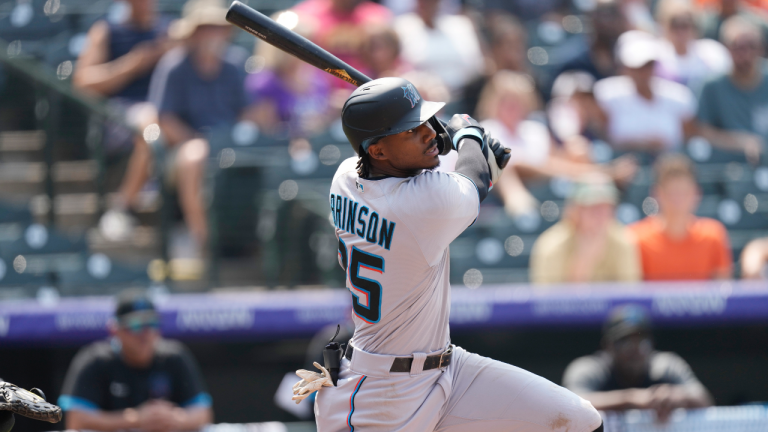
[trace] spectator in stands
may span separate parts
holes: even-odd
[[[400,58],[401,46],[399,38],[396,32],[391,27],[383,26],[373,26],[367,30],[365,40],[362,47],[362,54],[366,69],[367,75],[373,79],[384,77],[391,77],[400,76],[409,70],[411,67]]]
[[[331,93],[329,79],[335,79],[295,57],[268,44],[262,43],[257,45],[256,55],[264,60],[264,69],[260,72],[247,76],[245,86],[251,105],[254,118],[259,127],[266,133],[293,138],[310,136],[324,129],[337,114],[328,106]],[[304,36],[308,35],[304,26],[300,23],[292,30]]]
[[[744,279],[768,279],[768,238],[760,238],[751,241],[743,250],[741,256],[741,277]]]
[[[564,149],[572,159],[582,161],[589,161],[590,142],[597,140],[606,141],[605,131],[606,127],[606,120],[603,112],[595,99],[593,90],[595,81],[591,75],[582,71],[570,71],[563,73],[555,79],[552,89],[551,99],[547,107],[547,116],[550,127],[556,139],[562,143]]]
[[[173,44],[167,37],[167,22],[158,16],[155,0],[128,0],[130,13],[125,21],[118,24],[105,20],[97,21],[88,32],[87,40],[75,67],[72,84],[78,90],[109,99],[110,103],[125,121],[125,125],[109,122],[105,136],[106,153],[111,156],[132,151],[127,170],[120,189],[118,199],[102,220],[102,233],[111,240],[124,240],[129,236],[133,218],[128,214],[138,205],[138,197],[148,177],[150,151],[141,133],[146,127],[157,122],[156,110],[147,101],[151,75],[159,59]],[[128,128],[134,128],[137,133]]]
[[[399,16],[395,21],[394,27],[401,40],[409,42],[402,45],[402,58],[417,70],[425,71],[440,77],[452,94],[452,99],[459,97],[464,86],[482,73],[485,65],[476,32],[472,21],[464,15],[438,15],[439,0],[418,0],[416,12]]]
[[[696,7],[703,9],[708,5],[711,12],[707,14],[702,21],[702,32],[704,37],[716,40],[720,39],[722,25],[728,19],[735,16],[741,17],[749,21],[760,29],[762,36],[763,44],[768,43],[768,15],[765,10],[760,4],[760,0],[756,1],[744,0],[695,0]]]
[[[659,76],[684,84],[696,92],[700,90],[706,80],[719,75],[729,72],[732,66],[730,56],[724,46],[715,40],[709,39],[697,39],[696,12],[691,4],[684,0],[664,0],[658,5],[657,16],[664,38],[661,43],[657,72]]]
[[[168,161],[173,167],[167,174],[173,178],[178,189],[181,208],[188,228],[201,250],[207,240],[207,219],[202,197],[202,185],[205,164],[209,153],[209,143],[204,135],[216,128],[230,127],[249,114],[244,89],[244,71],[241,65],[229,56],[228,49],[232,26],[225,20],[226,10],[218,0],[189,0],[184,6],[182,18],[174,23],[171,29],[172,36],[184,41],[184,46],[169,52],[160,62],[152,78],[151,99],[158,107],[160,130],[171,151],[167,156]]]
[[[611,310],[603,328],[602,349],[594,354],[576,359],[566,368],[563,379],[564,386],[590,402],[598,410],[652,409],[656,411],[657,417],[661,422],[666,421],[674,409],[707,407],[713,403],[708,391],[696,377],[688,364],[674,352],[661,352],[654,350],[650,321],[647,313],[642,307],[635,305],[623,305]]]
[[[595,97],[607,117],[607,132],[610,142],[615,148],[627,151],[659,152],[679,149],[683,144],[687,134],[692,133],[694,125],[693,119],[696,109],[696,102],[693,93],[685,86],[665,79],[653,76],[655,64],[659,57],[659,43],[652,35],[634,30],[622,34],[617,43],[617,57],[622,66],[622,75],[608,78],[597,82],[594,88]]]
[[[619,69],[614,57],[614,47],[619,36],[628,29],[628,24],[618,1],[612,0],[602,0],[597,2],[595,9],[590,14],[592,25],[592,32],[589,46],[584,46],[580,51],[575,51],[572,57],[566,59],[555,72],[553,78],[566,71],[583,71],[588,73],[598,80],[615,75]]]
[[[460,102],[461,106],[457,111],[468,113],[475,113],[481,92],[490,78],[494,76],[498,71],[506,70],[528,74],[531,73],[527,56],[527,32],[522,23],[515,17],[505,13],[497,12],[486,17],[483,30],[488,43],[485,73],[467,84],[463,91],[463,98]]]
[[[69,368],[58,403],[66,413],[66,429],[103,431],[132,430],[158,432],[196,430],[212,421],[211,398],[207,392],[197,364],[185,347],[178,342],[162,339],[159,332],[160,318],[151,300],[141,291],[125,291],[118,296],[114,320],[109,323],[111,340],[94,343],[84,348],[77,354]]]
[[[723,279],[732,277],[732,256],[727,231],[719,221],[694,215],[701,197],[692,164],[689,159],[680,154],[667,154],[658,159],[654,167],[656,179],[652,194],[658,204],[658,214],[649,216],[629,227],[637,242],[641,256],[644,280],[694,280]]]
[[[562,283],[573,282],[577,283],[611,281],[631,282],[641,280],[640,264],[638,253],[625,228],[617,222],[614,215],[618,192],[610,178],[602,174],[592,174],[583,177],[575,184],[564,211],[562,220],[547,230],[537,239],[532,248],[530,279],[536,284]]]
[[[752,163],[758,162],[761,153],[765,151],[765,143],[768,138],[768,80],[766,76],[765,62],[761,57],[763,50],[762,40],[759,28],[743,17],[735,16],[730,18],[722,25],[721,40],[729,50],[733,61],[733,69],[730,75],[723,76],[707,83],[702,90],[699,103],[698,117],[701,135],[716,146],[737,151],[743,151]]]
[[[604,167],[592,164],[572,160],[554,148],[549,132],[544,124],[530,118],[539,109],[539,99],[530,76],[502,69],[491,79],[482,91],[477,111],[482,126],[512,151],[511,162],[505,170],[496,186],[506,205],[513,203],[519,198],[515,196],[520,190],[517,178],[556,177],[576,178],[588,172],[605,172],[614,177],[633,176],[634,165],[625,160],[619,160],[616,164]],[[514,214],[513,207],[507,207],[507,211]]]
[[[299,20],[308,26],[314,42],[350,65],[360,70],[364,67],[361,50],[361,45],[365,39],[366,29],[372,26],[390,25],[392,18],[392,14],[386,7],[368,0],[305,0],[294,7],[294,11],[299,15]],[[345,85],[341,80],[331,80],[332,85],[339,88]]]

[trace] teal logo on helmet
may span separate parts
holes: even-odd
[[[421,99],[418,93],[411,83],[408,83],[406,87],[401,87],[404,91],[404,96],[411,104],[411,108],[415,107],[415,104]]]

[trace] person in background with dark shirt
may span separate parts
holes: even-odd
[[[621,9],[620,2],[612,0],[601,0],[591,13],[592,31],[590,45],[577,52],[560,66],[552,76],[554,78],[567,71],[583,71],[588,73],[598,80],[616,75],[618,68],[614,55],[614,47],[620,35],[630,28],[626,18]]]
[[[106,132],[105,143],[107,153],[112,155],[132,151],[128,167],[121,186],[117,202],[113,203],[101,223],[102,232],[109,240],[124,240],[129,237],[131,225],[135,223],[127,212],[136,206],[139,194],[149,174],[150,150],[142,135],[144,129],[157,121],[156,110],[147,100],[151,75],[159,59],[173,44],[167,37],[167,23],[157,15],[155,0],[127,0],[131,12],[123,23],[115,23],[105,20],[96,22],[88,32],[87,42],[77,62],[73,77],[73,86],[80,91],[108,99],[124,119],[127,126],[136,129],[137,133],[120,124],[108,123]]]
[[[610,312],[603,329],[603,349],[592,355],[579,358],[570,363],[564,372],[563,385],[591,403],[598,410],[654,409],[660,421],[665,421],[675,408],[694,408],[710,406],[713,402],[710,394],[696,377],[688,364],[676,353],[654,351],[649,315],[642,307],[635,305],[621,305]]]
[[[221,1],[213,0],[188,0],[183,9],[182,18],[172,24],[169,30],[171,36],[183,41],[184,45],[167,53],[159,63],[153,76],[150,91],[150,100],[158,107],[160,131],[172,154],[168,154],[168,162],[172,165],[166,174],[172,177],[178,189],[181,209],[188,228],[201,252],[207,241],[207,219],[202,196],[202,186],[205,165],[209,152],[207,134],[214,130],[233,126],[244,117],[248,100],[244,91],[245,71],[230,55],[230,40],[232,27],[225,19],[227,10]]]
[[[159,432],[184,431],[198,429],[212,421],[211,397],[207,392],[197,364],[185,347],[178,342],[162,339],[159,332],[160,317],[151,301],[142,291],[125,291],[118,296],[114,320],[109,325],[111,340],[97,342],[84,348],[76,355],[67,374],[58,404],[66,414],[66,429],[103,431],[132,430]]]

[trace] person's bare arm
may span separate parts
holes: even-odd
[[[165,44],[159,41],[146,42],[138,44],[128,53],[112,61],[108,61],[109,32],[107,23],[102,20],[93,25],[89,31],[86,45],[79,57],[73,76],[73,85],[79,89],[100,96],[107,97],[118,92],[138,76],[152,68],[166,49]]]
[[[581,397],[591,402],[595,409],[602,410],[654,409],[661,421],[666,421],[671,411],[677,408],[699,408],[713,405],[711,397],[705,388],[699,385],[680,385],[663,384],[644,389],[635,388],[602,392],[582,393]]]
[[[105,411],[85,411],[75,410],[67,411],[65,418],[66,429],[79,430],[95,430],[109,432],[137,428],[139,425],[139,420],[135,410],[128,409],[126,410],[109,412]]]
[[[633,388],[629,389],[584,393],[578,395],[587,400],[598,410],[616,410],[639,409],[649,408],[652,400],[651,390],[647,389],[642,389]]]
[[[745,279],[758,279],[762,278],[762,270],[768,261],[768,238],[754,240],[746,246],[741,255],[741,276]]]
[[[727,150],[744,152],[749,162],[753,163],[757,163],[763,150],[763,145],[762,138],[757,135],[746,132],[738,131],[731,131],[720,129],[704,123],[699,123],[698,128],[698,132],[701,136],[709,141],[713,146]]]
[[[161,113],[159,117],[159,125],[166,141],[171,146],[175,146],[192,139],[196,137],[196,132],[192,129],[177,116],[171,113]]]
[[[191,430],[196,430],[208,424],[212,423],[213,419],[213,413],[211,408],[207,407],[199,407],[195,408],[174,408],[174,415],[176,418],[176,423],[172,430],[180,430],[184,431]]]
[[[135,429],[148,432],[167,432],[196,430],[212,422],[213,418],[212,408],[206,407],[180,408],[167,401],[157,400],[150,400],[135,409],[131,408],[120,411],[109,412],[105,411],[68,411],[66,418],[66,429],[87,430],[95,430],[109,432],[130,429]]]

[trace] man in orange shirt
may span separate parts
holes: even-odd
[[[691,162],[684,155],[673,154],[660,157],[655,166],[656,184],[652,193],[659,204],[659,214],[648,217],[630,226],[631,233],[635,236],[641,257],[644,280],[701,280],[730,278],[732,274],[732,256],[727,231],[721,223],[713,219],[696,217],[695,212],[698,206],[701,194],[697,184]]]

